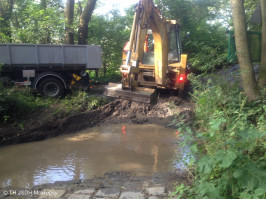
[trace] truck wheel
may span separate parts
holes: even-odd
[[[57,78],[49,77],[51,78],[46,78],[42,81],[41,82],[38,86],[38,90],[43,96],[52,97],[56,98],[61,97],[63,96],[65,92],[65,88],[63,83],[58,79]]]

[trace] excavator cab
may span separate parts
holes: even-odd
[[[182,50],[182,42],[181,44],[179,29],[181,28],[176,24],[174,24],[168,34],[168,40],[169,45],[168,54],[168,63],[175,63],[180,62],[181,58]],[[148,29],[146,38],[144,46],[143,64],[152,65],[154,65],[154,41],[151,29]]]
[[[181,61],[182,48],[182,44],[180,38],[180,33],[179,31],[180,27],[176,24],[175,23],[172,27],[168,37],[169,39],[169,44],[168,59],[168,63],[176,63]]]

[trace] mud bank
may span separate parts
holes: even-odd
[[[183,100],[177,97],[171,96],[173,97],[163,97],[158,99],[158,103],[154,105],[149,105],[141,103],[124,100],[115,100],[96,110],[85,112],[81,114],[61,119],[55,119],[50,111],[44,111],[34,114],[29,121],[26,121],[24,130],[23,131],[16,128],[0,128],[0,146],[3,146],[27,142],[43,140],[64,134],[70,134],[91,127],[108,124],[128,123],[145,124],[155,124],[164,126],[173,127],[172,121],[176,118],[183,121],[188,124],[192,123],[194,117],[193,110],[193,104],[187,100]]]
[[[126,199],[148,199],[169,198],[175,190],[175,186],[182,184],[180,183],[188,184],[186,175],[184,173],[174,172],[164,172],[151,174],[150,176],[137,176],[132,173],[119,171],[119,172],[106,173],[103,177],[96,177],[92,179],[84,180],[77,180],[65,182],[57,182],[50,184],[35,186],[32,188],[6,188],[0,189],[0,198],[8,199],[23,198],[60,199],[98,199],[98,198],[105,199],[119,199],[117,198]]]

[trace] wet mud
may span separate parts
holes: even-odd
[[[27,142],[43,140],[65,134],[72,134],[90,127],[112,124],[130,123],[139,124],[155,124],[168,127],[175,127],[175,124],[172,123],[175,117],[177,121],[183,120],[184,123],[191,124],[194,118],[193,105],[189,100],[184,100],[174,96],[169,97],[163,97],[159,98],[157,104],[153,105],[149,105],[137,102],[134,102],[126,100],[117,99],[101,107],[100,109],[84,112],[78,115],[73,116],[61,119],[55,119],[49,110],[43,110],[33,115],[29,121],[25,120],[25,126],[23,131],[18,128],[4,127],[0,128],[0,147],[3,146]]]

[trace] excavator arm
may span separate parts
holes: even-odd
[[[152,30],[154,41],[154,57],[155,79],[158,85],[164,85],[165,81],[165,73],[168,62],[168,34],[166,26],[165,21],[160,14],[159,10],[155,7],[152,0],[140,0],[136,10],[132,27],[130,39],[129,44],[129,50],[127,54],[126,64],[121,66],[121,72],[124,73],[130,74],[132,68],[137,68],[142,61],[143,57],[145,40],[146,38],[148,27]],[[137,70],[134,71],[137,72]]]

